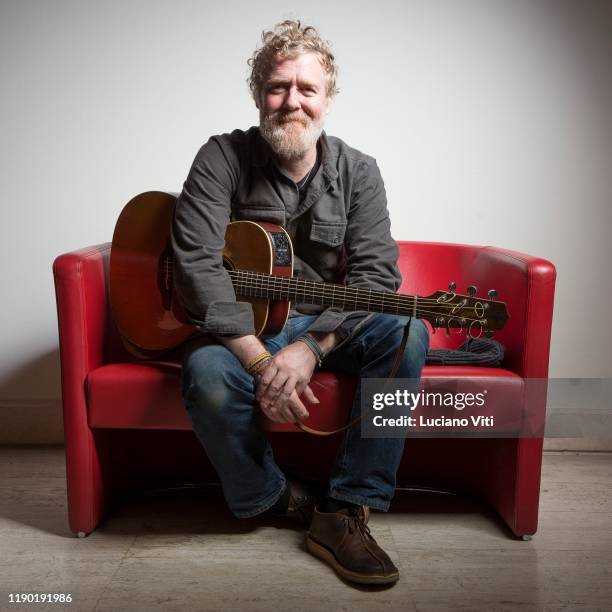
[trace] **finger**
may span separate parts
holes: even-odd
[[[261,375],[257,377],[256,398],[259,402],[264,395],[270,383],[276,375],[278,368],[272,363],[269,364]]]
[[[288,403],[288,407],[294,415],[294,419],[301,420],[309,418],[309,413],[305,406],[299,398],[295,391],[291,396]]]
[[[295,384],[297,380],[297,376],[293,375],[288,377],[280,392],[273,402],[275,406],[281,409],[287,406],[288,401],[295,389]]]
[[[291,423],[295,423],[298,419],[295,414],[291,411],[289,406],[287,406],[279,410],[279,414],[281,414],[283,419],[283,422]]]
[[[276,405],[272,405],[266,404],[266,406],[263,410],[266,415],[274,421],[283,423],[288,422],[292,423],[296,421],[296,417],[295,416],[288,407],[280,408]]]
[[[274,406],[270,406],[266,404],[265,406],[261,406],[262,411],[266,417],[275,422],[284,422],[278,410]]]
[[[316,395],[314,393],[309,385],[308,385],[303,389],[303,394],[306,400],[312,403],[319,404],[320,402]]]
[[[277,400],[281,394],[289,377],[287,373],[279,371],[272,381],[271,381],[263,395],[262,400],[272,404],[276,404]]]

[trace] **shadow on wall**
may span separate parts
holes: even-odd
[[[19,365],[0,381],[0,444],[63,444],[63,428],[61,394],[61,376],[59,350],[57,347],[52,350]]]

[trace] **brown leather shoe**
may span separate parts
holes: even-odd
[[[306,526],[310,525],[313,515],[315,507],[320,501],[321,495],[315,487],[299,480],[289,479],[290,494],[286,517],[304,524]]]
[[[322,513],[315,508],[312,522],[306,544],[309,551],[329,564],[341,577],[353,582],[368,584],[386,584],[396,582],[399,578],[399,571],[382,548],[376,542],[366,524],[369,513],[365,506],[355,511],[344,510],[334,513]]]

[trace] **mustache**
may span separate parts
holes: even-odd
[[[267,121],[276,124],[280,125],[294,121],[298,121],[300,123],[304,126],[307,127],[309,123],[309,118],[302,112],[292,112],[288,113],[280,111],[275,111],[266,117]]]

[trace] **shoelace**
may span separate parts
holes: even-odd
[[[364,539],[368,540],[369,539],[373,540],[374,539],[368,526],[364,523],[363,516],[359,514],[349,516],[346,520],[349,530],[351,534],[358,530]]]

